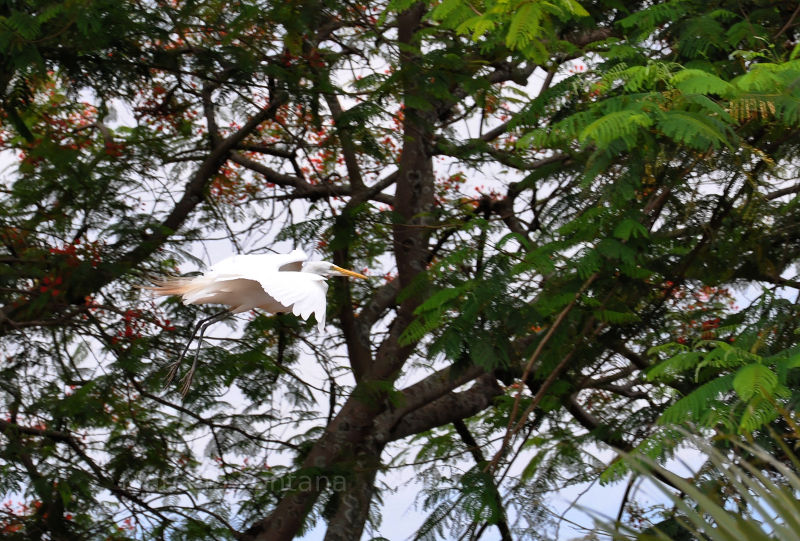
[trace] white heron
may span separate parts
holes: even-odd
[[[220,261],[200,276],[185,278],[172,278],[158,282],[155,286],[147,288],[162,296],[180,295],[185,304],[219,304],[229,306],[226,311],[201,320],[194,332],[200,331],[199,340],[201,341],[206,328],[213,323],[229,315],[257,309],[272,313],[291,312],[307,321],[313,313],[320,331],[325,327],[326,314],[327,276],[347,276],[365,279],[365,275],[322,261],[307,261],[307,255],[299,248],[287,254],[236,255]],[[184,378],[182,394],[187,392],[197,364],[197,354],[191,368]],[[171,383],[192,340],[171,368],[166,385]]]

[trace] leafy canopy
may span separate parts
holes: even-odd
[[[141,2],[27,0],[0,6],[0,152],[3,168],[0,214],[0,530],[8,539],[291,539],[322,523],[332,538],[393,535],[381,496],[397,484],[393,475],[421,480],[419,539],[459,537],[554,538],[550,496],[565,486],[638,474],[616,451],[664,462],[686,441],[686,424],[705,435],[732,434],[757,442],[778,464],[791,464],[796,453],[770,436],[790,433],[798,401],[798,326],[800,59],[796,6],[789,2],[643,2],[536,0],[410,2],[165,0]],[[140,287],[168,275],[188,275],[231,253],[268,253],[303,246],[343,267],[369,270],[367,282],[330,281],[328,326],[321,335],[292,315],[247,314],[212,327],[201,344],[191,340],[196,321],[217,309],[152,299]],[[169,365],[188,345],[197,347],[198,371],[188,396],[162,386]],[[730,459],[759,464],[748,447],[720,446]],[[725,480],[708,490],[725,505]],[[629,502],[620,517],[637,518]]]

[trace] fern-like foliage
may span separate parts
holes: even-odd
[[[484,39],[492,46],[503,46],[509,49],[522,51],[528,57],[539,62],[545,62],[553,49],[574,48],[567,42],[559,39],[557,30],[559,25],[588,16],[588,12],[576,0],[555,0],[551,1],[531,0],[517,0],[509,2],[491,2],[486,5],[486,9],[479,11],[471,4],[462,0],[443,0],[432,12],[432,18],[462,34],[469,35],[473,40]]]
[[[699,150],[705,150],[710,147],[716,148],[724,144],[729,145],[732,138],[726,137],[725,126],[711,117],[705,117],[695,114],[679,111],[669,111],[660,116],[658,127],[663,134],[674,141]]]
[[[636,32],[635,37],[645,37],[651,33],[657,26],[681,19],[686,13],[688,6],[686,0],[672,0],[674,1],[656,3],[644,9],[639,10],[624,18],[619,22],[620,26],[631,31]]]
[[[638,132],[643,128],[649,128],[654,120],[648,115],[640,110],[633,109],[609,113],[599,118],[584,128],[579,135],[579,141],[583,142],[590,141],[601,147],[607,147],[613,142],[619,139],[623,141],[630,147],[635,146]]]
[[[666,409],[658,421],[663,424],[673,424],[698,423],[714,425],[718,418],[719,410],[725,411],[724,403],[720,402],[720,397],[730,392],[734,378],[732,373],[713,379],[698,387]]]
[[[736,92],[734,85],[712,73],[700,69],[686,68],[676,71],[671,77],[671,83],[684,94],[700,94],[707,95],[711,94],[726,98],[734,95]]]
[[[790,349],[764,358],[747,349],[720,341],[700,341],[693,350],[680,344],[670,344],[650,349],[651,354],[673,351],[677,352],[653,367],[648,373],[649,380],[669,380],[686,373],[693,373],[695,381],[712,368],[712,377],[675,402],[663,412],[659,422],[669,425],[687,423],[712,428],[721,423],[743,433],[748,433],[763,428],[776,417],[775,400],[788,398],[791,394],[787,387],[789,372],[800,365],[800,353]]]

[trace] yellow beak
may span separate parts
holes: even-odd
[[[342,268],[332,264],[332,269],[340,273],[340,274],[356,278],[367,279],[367,276],[353,271]]]

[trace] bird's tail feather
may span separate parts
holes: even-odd
[[[192,278],[169,278],[155,281],[153,286],[142,286],[142,289],[153,291],[157,296],[168,296],[177,295],[184,296],[191,295],[200,291],[208,285],[208,281],[194,277]]]

